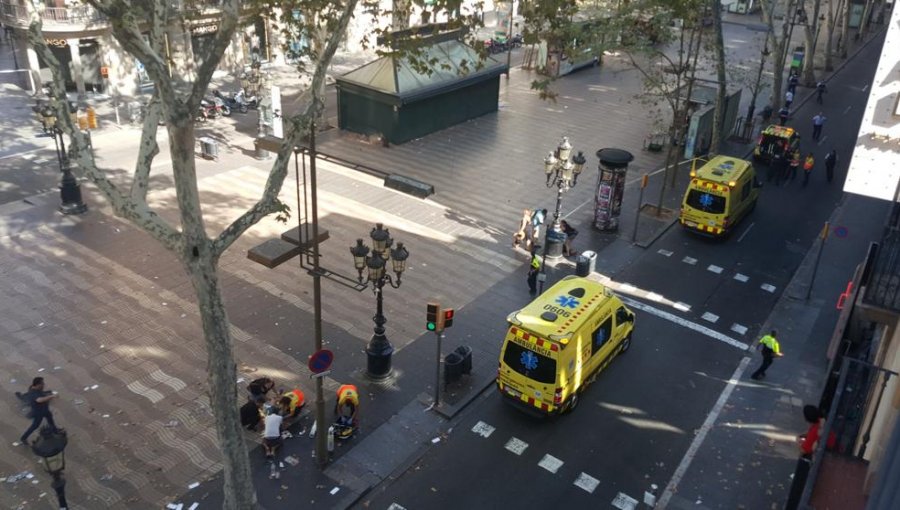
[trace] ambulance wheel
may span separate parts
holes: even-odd
[[[630,348],[631,342],[631,334],[628,334],[623,340],[620,346],[620,352],[622,353],[626,352]]]
[[[571,395],[567,400],[564,405],[563,409],[563,413],[569,413],[573,411],[577,406],[579,402],[579,395],[577,391]]]

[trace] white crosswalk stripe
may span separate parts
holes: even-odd
[[[764,283],[759,287],[763,290],[771,293],[775,293],[776,287],[770,284],[766,283]]]
[[[541,461],[537,464],[541,467],[545,469],[550,472],[555,474],[558,470],[564,463],[563,461],[548,454],[545,454]]]
[[[660,249],[656,252],[666,257],[670,257],[672,256],[674,252],[668,250],[662,249]]]
[[[686,256],[682,259],[682,263],[683,262],[690,265],[696,265],[698,261],[698,259],[687,256]]]
[[[506,443],[505,448],[511,452],[517,455],[521,455],[527,448],[528,444],[517,438],[513,437]]]
[[[638,502],[637,500],[631,497],[626,494],[619,492],[612,502],[612,506],[620,510],[633,510],[637,508]]]
[[[722,273],[724,269],[722,267],[714,265],[708,265],[707,270],[716,274],[718,274]]]
[[[589,493],[593,493],[599,484],[599,480],[583,472],[581,472],[574,482],[573,484]]]
[[[712,323],[716,323],[719,319],[719,316],[716,315],[710,312],[705,312],[701,317],[702,319]]]
[[[749,276],[740,273],[736,273],[733,278],[733,279],[743,283],[745,283],[749,280]]]
[[[730,330],[737,333],[741,335],[743,335],[747,332],[748,328],[747,327],[737,323],[735,323],[731,325]]]
[[[495,431],[494,427],[482,421],[478,421],[472,429],[472,432],[482,436],[482,437],[487,438]]]

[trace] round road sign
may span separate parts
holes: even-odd
[[[841,238],[846,238],[849,234],[849,230],[847,227],[843,226],[838,226],[834,227],[834,233],[836,237]]]
[[[321,349],[309,357],[308,364],[309,369],[315,374],[321,373],[329,369],[333,361],[334,357],[333,352],[327,349]]]

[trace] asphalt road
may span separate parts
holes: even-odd
[[[819,163],[806,187],[801,187],[802,179],[780,186],[766,182],[757,209],[723,242],[695,236],[676,226],[613,278],[622,293],[640,296],[633,348],[613,363],[584,394],[580,406],[572,414],[555,419],[535,420],[505,405],[495,388],[489,389],[442,440],[394,480],[377,488],[359,503],[358,508],[380,509],[389,508],[489,508],[494,507],[549,508],[563,504],[573,508],[605,507],[618,498],[640,500],[652,484],[664,488],[704,420],[747,352],[697,331],[698,324],[746,345],[752,343],[812,242],[840,200],[841,189],[877,59],[875,51],[864,51],[832,79],[824,106],[812,100],[796,109],[791,122],[803,134],[802,153],[812,151]],[[835,183],[826,183],[823,158],[832,147],[839,151]],[[828,118],[821,141],[810,140],[811,118],[821,110]],[[660,318],[657,309],[678,317],[674,320]],[[790,338],[783,338],[783,347],[790,352]],[[764,181],[765,166],[758,167]]]

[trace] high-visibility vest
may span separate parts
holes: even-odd
[[[288,398],[292,401],[288,410],[287,410],[289,414],[293,414],[295,410],[303,406],[305,402],[305,398],[303,393],[300,389],[295,389],[291,391],[284,394],[283,396]]]
[[[780,353],[780,346],[776,338],[770,335],[766,335],[760,339],[760,344],[770,349],[776,354]]]
[[[813,169],[814,165],[814,158],[811,156],[806,158],[804,162],[803,169],[807,172],[811,171]]]
[[[355,406],[359,406],[359,398],[358,391],[356,386],[347,384],[348,385],[343,385],[338,389],[337,394],[338,406],[341,406],[350,403]]]

